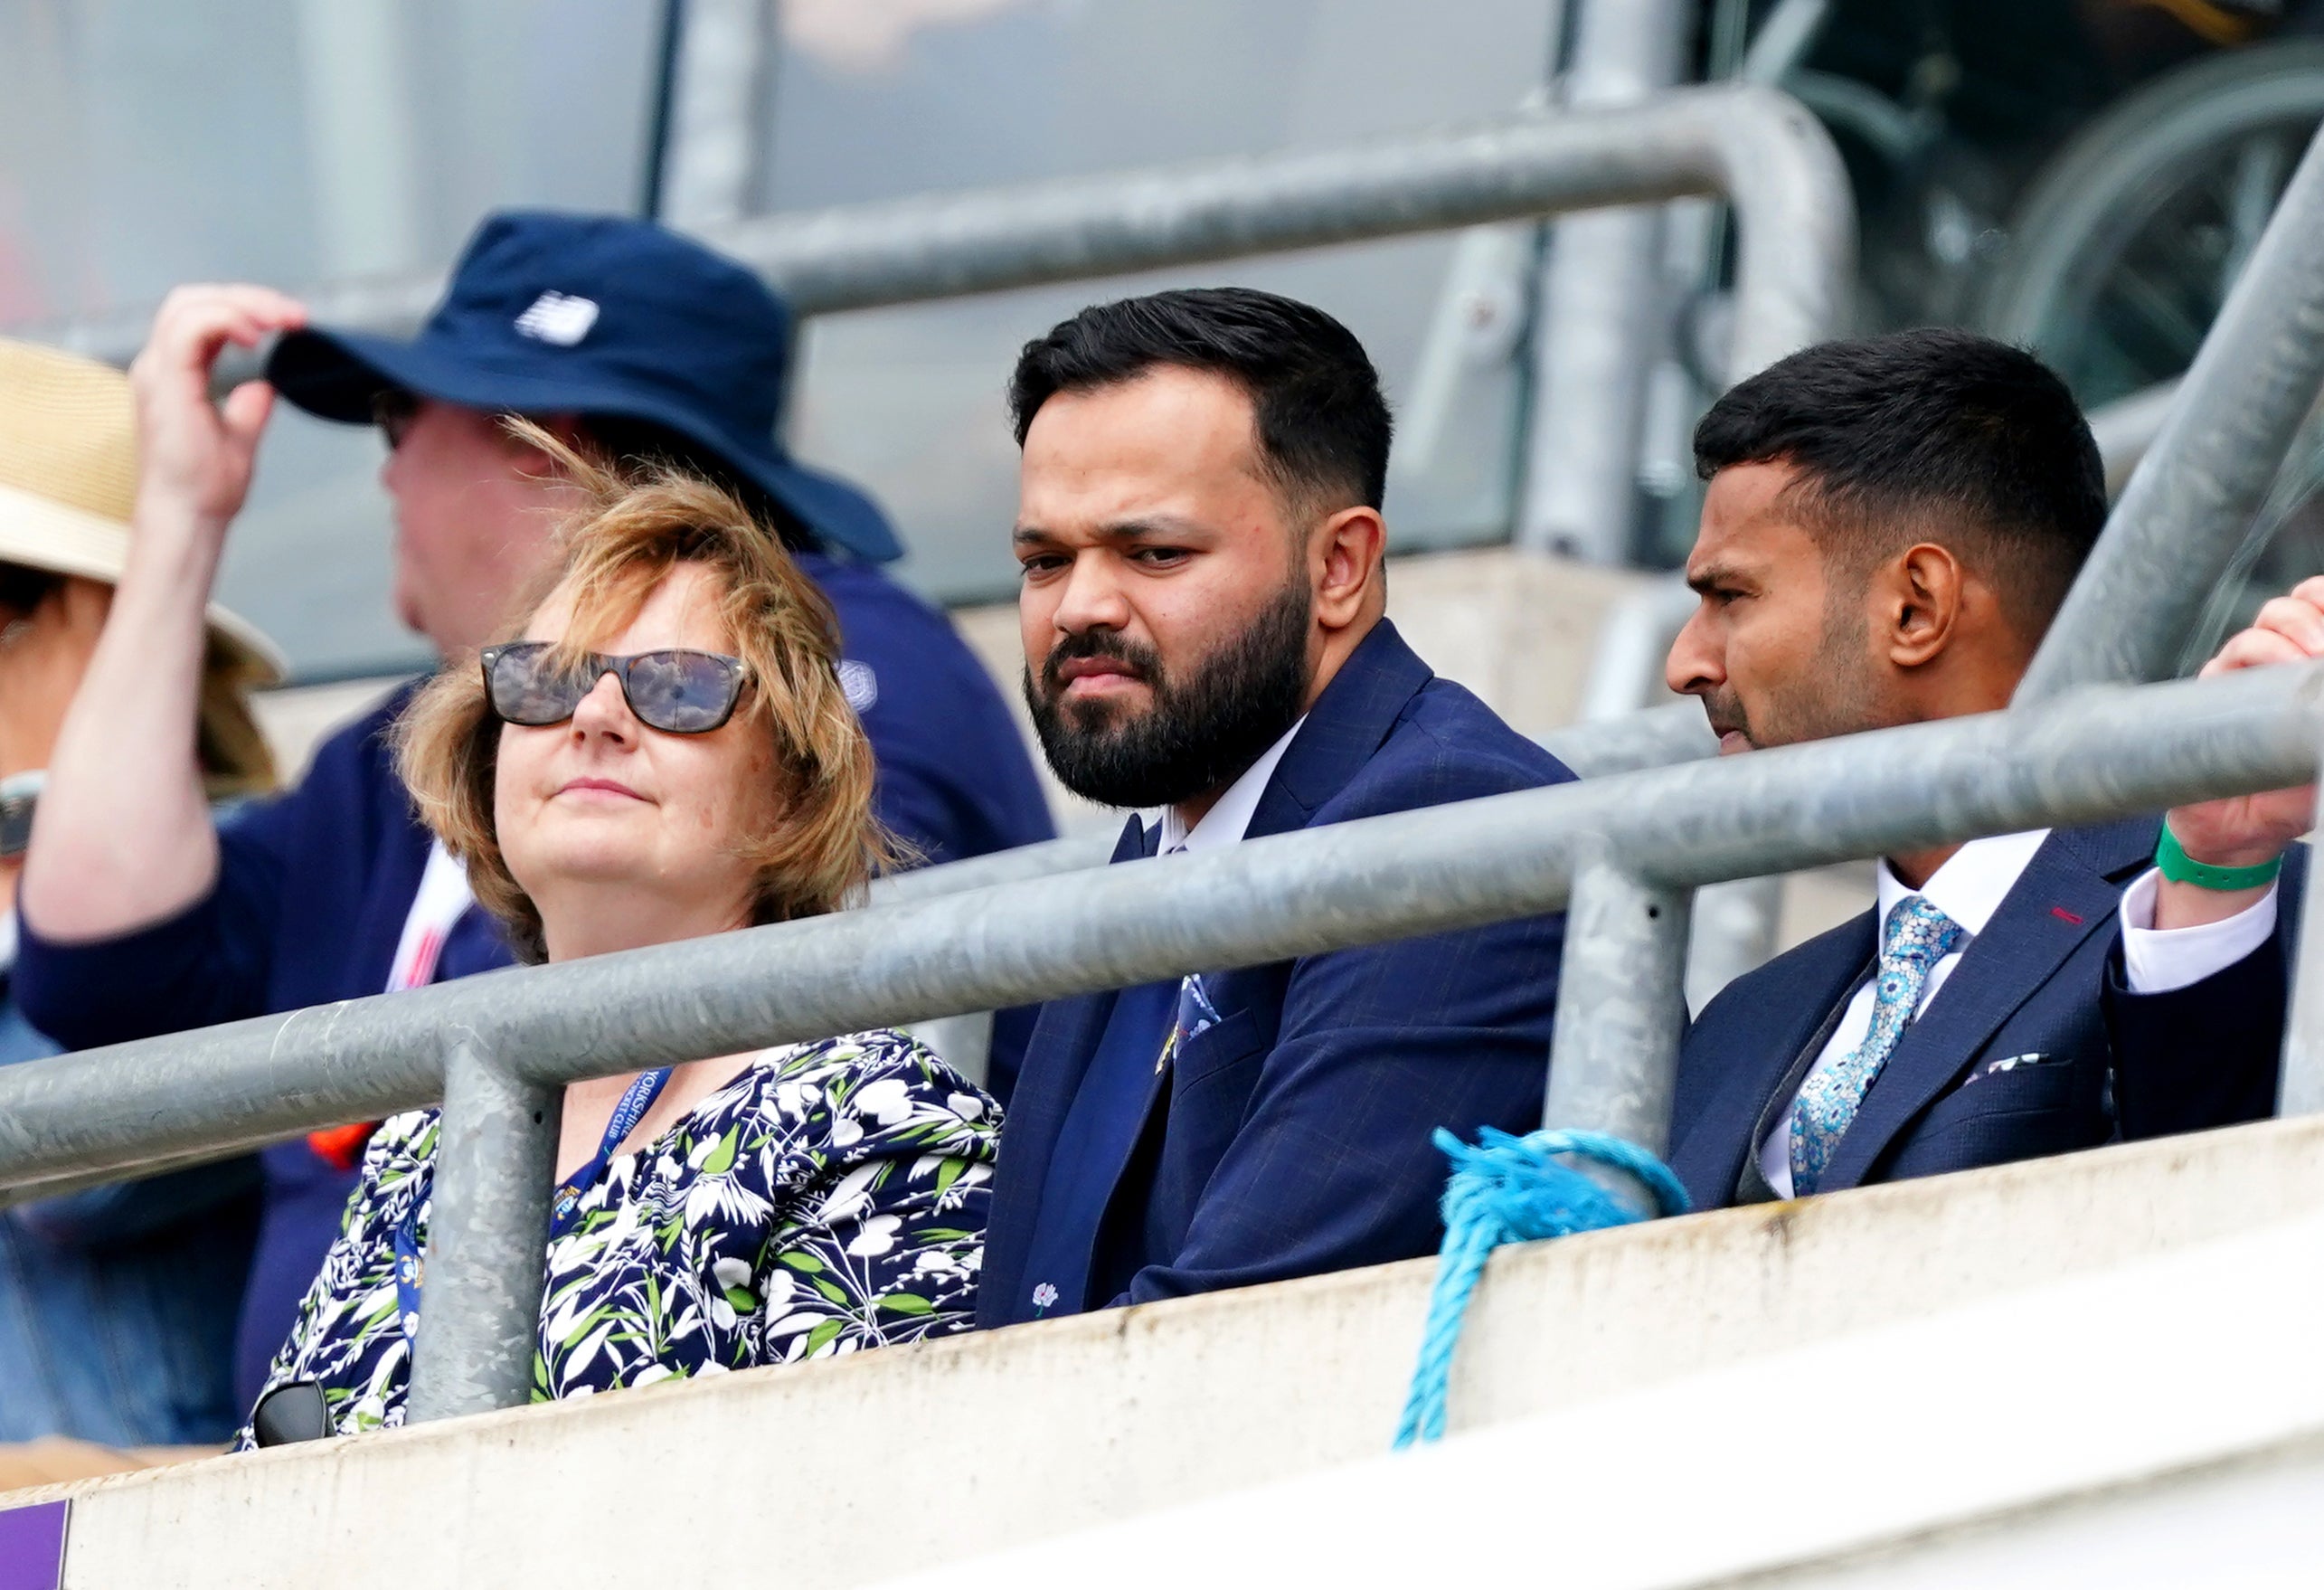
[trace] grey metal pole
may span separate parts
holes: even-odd
[[[407,1415],[414,1423],[523,1405],[530,1397],[542,1301],[544,1254],[562,1110],[562,1087],[521,1079],[495,1062],[476,1036],[457,1041],[445,1060],[444,1100],[435,1167],[424,1283]]]
[[[1645,882],[1614,864],[1600,862],[1584,866],[1575,878],[1570,897],[1559,988],[1560,1017],[1554,1032],[1545,1111],[1546,1127],[1610,1132],[1660,1155],[1666,1143],[1678,1049],[1686,1013],[1679,986],[1686,952],[1690,891]],[[1609,1171],[1611,1181],[1628,1184],[1627,1174]],[[1636,1197],[1627,1184],[1617,1189]]]
[[[2039,701],[2086,682],[2166,677],[2243,542],[2300,423],[2324,385],[2324,132],[2300,161],[2253,253],[2206,336],[2151,447],[2147,450],[2016,695],[2019,702]]]
[[[675,228],[693,232],[738,223],[750,212],[760,175],[764,105],[773,25],[766,0],[680,0],[683,5],[658,218]]]
[[[1549,227],[1533,330],[1534,395],[1515,538],[1521,548],[1608,564],[1630,561],[1639,514],[1638,470],[1648,374],[1667,344],[1675,298],[1663,276],[1662,214],[1656,206],[1623,206],[1564,216]],[[1677,77],[1688,0],[1582,0],[1562,97],[1574,109],[1639,103],[1668,89]]]
[[[1671,765],[1712,755],[1717,748],[1701,708],[1691,702],[1681,702],[1551,730],[1537,742],[1582,778]],[[889,904],[1103,866],[1111,856],[1118,835],[1108,832],[1074,836],[899,874],[874,881],[869,892],[869,904]]]
[[[2286,1118],[2324,1112],[2324,891],[2311,871],[2298,925],[2298,951],[2281,1070],[2277,1114]]]
[[[1665,696],[1665,658],[1697,604],[1697,597],[1674,575],[1646,586],[1615,608],[1603,625],[1582,695],[1583,724],[1559,733],[1579,739],[1582,756],[1617,756],[1627,744],[1645,743],[1646,704]],[[1696,1008],[1734,979],[1764,963],[1773,952],[1782,898],[1782,879],[1765,877],[1708,885],[1693,904],[1686,978],[1687,1003]],[[1689,702],[1678,710],[1692,716],[1691,733],[1701,755],[1715,750],[1699,707]]]
[[[2039,826],[2083,823],[2299,782],[2315,772],[2322,663],[2148,686],[2094,687],[2057,702],[1428,808],[1251,841],[1219,853],[1110,866],[455,982],[0,1068],[0,1185],[23,1186],[269,1140],[350,1119],[374,1119],[445,1097],[445,1062],[424,1035],[466,1031],[515,1073],[544,1087],[668,1063],[1456,929],[1564,909],[1575,866],[1600,859],[1675,889]]]
[[[760,270],[806,315],[939,298],[1698,194],[1724,194],[1739,216],[1738,322],[1732,373],[1744,374],[1840,327],[1854,272],[1855,209],[1844,169],[1828,133],[1797,101],[1764,87],[1732,85],[1674,90],[1643,105],[1544,116],[1517,116],[1476,127],[1352,145],[766,217],[703,231],[703,239]],[[415,327],[441,291],[441,277],[332,284],[307,295],[316,324],[401,334]],[[27,336],[125,365],[141,345],[152,316],[140,312],[37,328]]]

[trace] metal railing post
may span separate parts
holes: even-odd
[[[1570,896],[1545,1109],[1545,1124],[1552,1129],[1579,1129],[1609,1133],[1660,1154],[1667,1140],[1678,1047],[1686,1018],[1682,985],[1687,941],[1691,890],[1650,884],[1611,862],[1596,858],[1577,871]],[[1624,1172],[1585,1163],[1582,1168],[1626,1196],[1636,1197]]]
[[[2260,241],[2206,336],[2150,448],[2141,459],[2017,693],[2018,702],[2038,701],[2084,683],[2164,678],[2171,674],[2214,590],[2238,552],[2299,428],[2324,384],[2324,134],[2319,134],[2299,164]]]
[[[436,1212],[439,1256],[420,1353],[421,1412],[460,1412],[520,1396],[537,1292],[559,1088],[691,1055],[724,1054],[1159,980],[1207,968],[1258,964],[1575,908],[1577,945],[1607,933],[1611,961],[1576,948],[1567,1041],[1653,1057],[1671,1052],[1678,1008],[1632,1004],[1654,979],[1673,989],[1677,924],[1604,914],[1573,894],[1575,870],[1608,865],[1667,891],[2043,826],[2076,825],[2298,783],[2317,773],[2324,662],[2153,686],[2094,687],[2054,703],[1560,784],[1255,839],[1221,852],[1001,884],[364,998],[0,1067],[0,1200],[245,1150],[323,1127],[449,1101]],[[1657,1071],[1639,1069],[1596,1104],[1558,1103],[1560,1116],[1651,1137]],[[1563,1089],[1592,1083],[1593,1056],[1568,1068]],[[429,1040],[442,1033],[468,1040],[449,1054]]]
[[[2277,1112],[2281,1118],[2324,1112],[2324,889],[2311,866],[2303,896],[2281,1071]]]
[[[540,1315],[546,1235],[562,1109],[562,1089],[520,1079],[502,1065],[472,1036],[463,1036],[446,1055],[444,1100],[435,1166],[420,1323],[415,1347],[408,1418],[416,1423],[523,1405],[530,1398]]]
[[[1561,218],[1550,228],[1533,330],[1534,398],[1514,539],[1520,547],[1611,564],[1629,562],[1640,514],[1636,479],[1645,420],[1648,374],[1666,347],[1677,302],[1663,275],[1664,216],[1658,206],[1633,206],[1591,211]],[[1637,103],[1667,90],[1677,76],[1689,5],[1682,0],[1582,0],[1564,87],[1567,103],[1577,109]]]

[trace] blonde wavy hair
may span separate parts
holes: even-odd
[[[767,735],[779,780],[779,819],[741,846],[737,858],[758,875],[752,921],[761,923],[820,914],[855,902],[874,872],[897,861],[897,848],[872,814],[874,767],[871,747],[837,678],[838,624],[827,599],[733,494],[666,466],[625,473],[577,452],[528,421],[508,420],[510,432],[553,459],[582,497],[581,509],[560,530],[561,555],[503,626],[498,639],[515,640],[551,596],[569,596],[572,620],[555,648],[567,662],[600,648],[634,620],[657,586],[682,563],[707,567],[720,584],[720,618],[750,677],[732,724]],[[495,785],[502,724],[490,709],[479,664],[473,653],[456,660],[411,701],[394,729],[398,766],[422,820],[465,865],[476,899],[505,923],[520,959],[536,962],[546,957],[540,913],[508,870],[495,827]]]

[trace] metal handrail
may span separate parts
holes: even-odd
[[[922,301],[1693,194],[1722,195],[1734,206],[1738,228],[1736,376],[1749,373],[1844,326],[1855,259],[1855,206],[1844,169],[1828,133],[1801,106],[1770,88],[1734,85],[1677,90],[1640,106],[1519,115],[1464,128],[1391,137],[1322,150],[1243,156],[775,215],[699,231],[702,240],[758,270],[805,315]],[[414,329],[442,292],[442,276],[337,283],[307,296],[316,323],[400,334]],[[23,335],[125,364],[143,343],[149,312],[51,325]]]
[[[1568,725],[1536,737],[1535,741],[1577,775],[1585,778],[1662,767],[1707,757],[1716,751],[1716,741],[1700,707],[1691,702],[1679,702],[1628,713],[1618,718]],[[1110,857],[1119,838],[1116,829],[1081,834],[893,875],[873,884],[870,903],[881,905],[1103,866]]]
[[[2015,710],[1382,817],[1193,857],[974,886],[980,874],[893,880],[871,909],[315,1008],[0,1070],[0,1186],[21,1196],[232,1151],[309,1129],[444,1100],[424,1329],[409,1409],[417,1420],[510,1405],[528,1396],[546,1204],[563,1085],[658,1063],[1015,1004],[1572,907],[1548,1115],[1659,1142],[1677,1031],[1669,951],[1692,886],[1988,834],[2148,812],[2184,800],[2274,788],[2312,776],[2324,715],[2324,677],[2314,667],[2141,688],[2096,688]],[[1852,246],[1846,190],[1827,137],[1797,106],[1763,90],[1686,90],[1638,108],[1520,119],[1476,131],[756,222],[720,241],[789,286],[810,313],[1691,193],[1724,191],[1742,227],[1738,373],[1835,330]],[[2302,222],[2324,182],[2312,152],[2212,337],[2241,349],[2269,319],[2263,281],[2315,299],[2324,236]],[[2196,377],[2140,478],[2273,445],[2272,428],[2197,433],[2221,396]],[[1704,745],[1700,714],[1684,706],[1577,731],[1648,766]],[[317,317],[357,325],[410,324],[436,291],[410,284],[319,297]],[[2121,657],[2083,616],[2062,648]],[[2147,539],[2187,503],[2158,497],[2135,521]],[[2303,1010],[2324,1008],[2303,974]]]
[[[2082,823],[2309,779],[2324,727],[2324,664],[2151,686],[2092,688],[2055,703],[1421,809],[1253,841],[1226,850],[1007,884],[556,965],[524,969],[20,1065],[0,1072],[0,1186],[39,1192],[62,1179],[179,1161],[445,1100],[425,1330],[420,1342],[412,1412],[439,1415],[513,1404],[528,1395],[540,1260],[562,1088],[574,1081],[704,1055],[1138,983],[1559,910],[1582,875],[1622,876],[1651,893],[2036,826]],[[1654,1144],[1664,1131],[1630,1052],[1619,1046],[1554,1067],[1563,1101],[1583,1100],[1609,1129]]]

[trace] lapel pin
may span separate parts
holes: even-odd
[[[2054,916],[2070,924],[2076,925],[2083,925],[2084,918],[2061,906],[2052,906],[2051,913]]]

